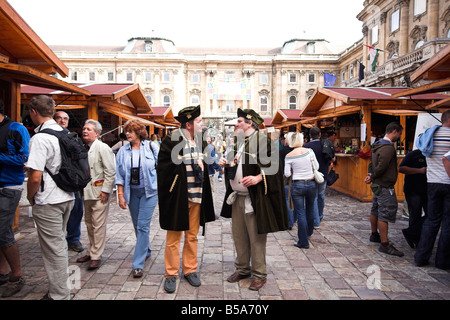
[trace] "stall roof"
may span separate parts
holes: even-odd
[[[409,99],[394,97],[393,95],[405,90],[404,88],[368,87],[348,88],[330,87],[317,88],[316,90],[299,116],[315,117],[320,116],[340,115],[337,113],[348,113],[357,112],[360,106],[367,104],[372,104],[372,108],[379,109],[396,109],[400,110],[405,109],[420,110],[422,109]],[[427,94],[418,94],[414,95],[414,101],[419,102],[421,105],[433,103],[448,98],[448,95],[433,93]]]
[[[69,73],[68,69],[65,65],[54,53],[40,38],[20,16],[6,0],[0,0],[0,54],[8,59],[8,63],[24,65],[31,67],[47,74],[59,73],[62,77],[67,77]]]
[[[300,114],[300,110],[296,109],[278,109],[273,119],[271,124],[277,128],[287,127],[292,125],[296,125],[300,120],[301,119]]]
[[[78,87],[88,90],[92,93],[91,97],[87,97],[83,95],[75,94],[66,91],[54,90],[32,86],[21,86],[22,100],[25,101],[35,95],[42,94],[50,95],[55,101],[59,110],[60,109],[89,108],[92,102],[98,103],[98,107],[107,112],[129,119],[139,118],[146,121],[146,124],[158,127],[163,127],[137,115],[140,113],[152,114],[153,112],[151,107],[143,92],[140,88],[138,84],[77,84]]]
[[[181,125],[174,117],[172,107],[154,106],[152,106],[153,113],[149,114],[150,113],[139,113],[136,115],[143,117],[147,117],[151,120],[155,121],[164,125],[170,126],[174,126],[178,127]]]
[[[407,97],[421,93],[427,93],[446,92],[450,91],[450,45],[449,44],[420,67],[412,74],[411,79],[414,83],[420,80],[439,80],[416,88],[410,88],[394,95],[396,97]],[[445,100],[427,107],[427,108],[450,107],[450,100]]]

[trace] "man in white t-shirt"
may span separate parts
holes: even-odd
[[[45,169],[47,168],[52,174],[58,173],[61,166],[61,153],[58,138],[46,133],[37,134],[44,129],[51,129],[57,131],[64,130],[52,118],[54,111],[55,103],[53,99],[44,95],[40,95],[31,99],[28,107],[32,121],[37,126],[35,130],[36,134],[30,139],[30,153],[28,161],[25,165],[29,170],[29,176],[27,186],[27,198],[32,206],[33,217],[36,225],[42,255],[49,282],[49,290],[43,299],[48,300],[70,300],[70,289],[68,285],[68,261],[67,244],[65,237],[66,224],[74,203],[74,197],[73,192],[66,192],[59,188]]]
[[[441,230],[438,244],[436,252],[435,267],[442,269],[450,269],[450,177],[447,173],[443,164],[443,157],[450,151],[450,110],[446,110],[441,117],[442,125],[433,133],[433,151],[427,159],[427,182],[428,204],[428,213],[423,225],[420,238],[414,258],[416,266],[422,266],[427,265],[431,257],[434,246],[439,230]]]

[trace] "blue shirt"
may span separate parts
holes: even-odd
[[[156,167],[159,150],[159,145],[152,142],[150,147],[150,141],[146,140],[141,141],[141,145],[139,150],[141,159],[140,164],[142,169],[141,171],[144,184],[143,185],[145,190],[146,198],[157,195],[157,184]],[[124,197],[128,205],[130,198],[131,163],[131,155],[132,153],[131,144],[127,144],[120,148],[116,156],[116,176],[115,185],[124,185]],[[137,160],[133,159],[133,163]]]

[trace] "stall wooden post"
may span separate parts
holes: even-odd
[[[400,116],[400,124],[403,128],[400,140],[403,145],[403,148],[405,148],[406,144],[405,137],[406,139],[406,116]],[[405,153],[406,155],[406,152]]]
[[[90,119],[97,120],[97,122],[99,117],[98,114],[98,104],[96,100],[89,100],[88,103],[88,118]]]
[[[361,141],[361,146],[367,145],[370,143],[371,135],[371,131],[372,131],[371,127],[372,117],[371,106],[369,105],[363,105],[361,109],[362,118],[361,123],[362,124],[366,123],[366,139],[363,145],[363,141]]]

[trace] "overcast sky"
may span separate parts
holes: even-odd
[[[363,0],[220,0],[78,0],[74,1],[60,0],[7,0],[18,13],[41,38],[48,45],[68,44],[79,45],[113,45],[124,46],[129,38],[136,37],[158,36],[172,40],[178,47],[261,47],[270,48],[282,46],[284,42],[296,38],[319,38],[328,40],[331,44],[349,46],[362,38],[362,23],[355,17],[363,8]]]

